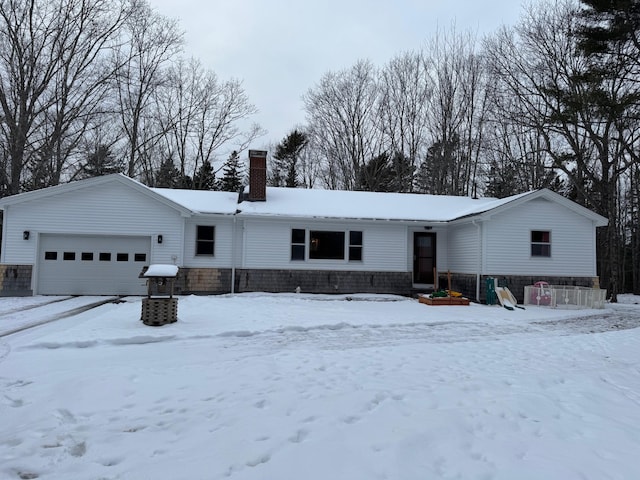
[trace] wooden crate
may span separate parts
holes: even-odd
[[[438,305],[469,305],[470,303],[469,299],[462,297],[439,297],[431,298],[427,296],[422,296],[422,295],[418,297],[419,302],[424,304],[437,306]]]

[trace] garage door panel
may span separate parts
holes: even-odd
[[[61,235],[42,235],[40,239],[37,292],[41,294],[114,295],[141,295],[146,293],[145,279],[137,278],[144,265],[148,265],[151,241],[150,237],[87,236],[79,235],[65,236]]]

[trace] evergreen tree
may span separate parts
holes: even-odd
[[[242,188],[244,175],[239,155],[237,151],[233,151],[223,166],[223,175],[216,183],[217,189],[221,191],[237,192]]]
[[[506,163],[502,165],[498,164],[498,162],[492,162],[489,169],[489,174],[485,188],[484,195],[488,197],[504,198],[521,192],[518,191],[518,185],[516,171],[516,165],[512,163]]]
[[[190,189],[193,183],[192,179],[186,175],[182,175],[177,167],[176,167],[171,158],[166,158],[161,164],[155,176],[155,187],[162,188],[171,188],[178,189],[183,188]]]
[[[432,146],[428,148],[426,157],[419,169],[416,180],[416,186],[418,191],[422,193],[441,195],[456,195],[460,193],[456,187],[458,183],[458,177],[456,174],[456,165],[461,165],[456,160],[458,154],[459,142],[459,137],[456,135],[444,142],[439,140],[435,142]]]
[[[93,152],[88,156],[85,164],[81,168],[77,178],[89,178],[123,172],[124,166],[122,162],[114,158],[108,146],[102,144],[97,146]]]
[[[197,190],[214,190],[216,186],[215,171],[214,173],[213,167],[209,160],[205,160],[195,173],[193,179],[193,188]]]
[[[359,169],[357,180],[356,189],[364,191],[383,192],[392,191],[393,175],[388,153],[383,153],[373,158]]]
[[[580,0],[585,8],[582,12],[583,26],[578,31],[579,45],[583,52],[590,56],[599,56],[602,60],[602,56],[614,52],[621,44],[631,44],[636,51],[640,49],[640,38],[637,34],[640,30],[640,1],[636,0]],[[628,58],[636,64],[640,62],[638,57]]]
[[[595,139],[593,156],[597,159],[597,165],[577,165],[580,178],[571,178],[573,187],[581,188],[580,182],[583,178],[588,179],[589,189],[584,191],[584,195],[595,210],[609,219],[609,225],[598,232],[599,270],[602,285],[606,287],[613,303],[617,300],[617,293],[624,290],[624,275],[623,268],[624,240],[622,233],[625,220],[619,207],[619,200],[625,193],[620,191],[621,178],[629,172],[632,165],[640,163],[640,156],[636,141],[639,130],[637,110],[640,100],[640,90],[637,77],[640,64],[640,0],[580,0],[584,7],[581,12],[579,27],[572,32],[586,61],[583,71],[579,72],[571,78],[580,88],[569,91],[561,91],[559,96],[564,102],[566,116],[590,113],[589,122],[585,127],[591,139]],[[577,90],[584,93],[579,96],[573,93]]]
[[[409,157],[399,152],[398,152],[392,157],[390,166],[391,168],[392,182],[388,191],[397,192],[412,192],[414,188],[414,179],[416,168]]]
[[[299,186],[297,166],[302,152],[306,147],[308,143],[308,136],[303,132],[296,130],[292,130],[277,146],[273,157],[275,161],[270,180],[270,184],[276,186],[282,186],[295,188]]]
[[[359,169],[357,181],[357,189],[365,191],[388,192],[407,192],[412,191],[412,185],[414,172],[415,168],[410,164],[410,160],[399,152],[390,157],[386,152],[371,159],[368,163]]]

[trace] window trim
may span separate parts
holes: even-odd
[[[216,230],[215,225],[196,225],[195,236],[195,256],[204,257],[215,257],[215,240]],[[211,229],[212,234],[211,239],[207,238],[201,238],[201,234],[200,229],[202,228]],[[211,253],[199,253],[200,246],[206,246],[211,245]]]
[[[552,230],[530,230],[530,258],[552,258]],[[534,241],[534,235],[535,233],[542,234],[543,238],[544,238],[545,233],[548,237],[548,241]],[[540,248],[540,253],[534,253],[535,246]],[[548,252],[545,255],[545,249]]]
[[[289,260],[292,262],[300,262],[304,261],[317,262],[342,262],[346,263],[353,262],[363,262],[364,230],[308,228],[301,228],[292,226],[290,230],[290,251]],[[317,232],[324,234],[334,234],[342,236],[342,240],[341,249],[342,257],[326,258],[313,257],[312,248],[313,234]],[[294,258],[294,248],[303,249],[303,257]],[[303,232],[304,236],[304,241],[300,242],[300,237],[295,242],[294,235],[300,236]],[[352,253],[359,250],[359,256]],[[358,239],[353,239],[354,235],[361,237]],[[337,246],[338,242],[334,244]],[[359,243],[353,243],[359,241]]]

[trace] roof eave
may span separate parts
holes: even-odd
[[[267,218],[278,217],[292,219],[308,219],[334,221],[352,221],[375,222],[413,223],[427,223],[433,225],[445,225],[450,221],[446,220],[413,219],[370,217],[348,217],[336,216],[310,215],[299,214],[301,215],[254,212],[238,211],[238,216],[250,218]]]
[[[193,215],[193,211],[155,192],[151,189],[141,183],[122,174],[118,173],[70,182],[33,191],[21,193],[0,199],[0,210],[8,206],[30,201],[40,200],[64,193],[71,192],[113,182],[118,182],[154,199],[165,205],[177,210],[182,216],[189,216]]]
[[[476,212],[458,217],[452,220],[451,223],[463,223],[477,219],[482,221],[487,220],[492,216],[505,210],[509,209],[537,198],[544,198],[548,200],[562,205],[576,213],[590,219],[594,224],[595,227],[607,226],[609,222],[608,219],[588,209],[557,193],[545,188],[527,193],[497,206],[481,212]]]

